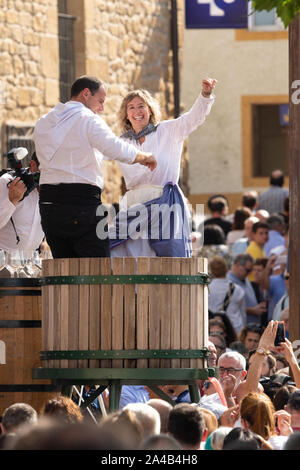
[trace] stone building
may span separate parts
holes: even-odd
[[[1,153],[5,154],[12,147],[26,145],[32,153],[31,133],[38,118],[49,110],[59,101],[67,101],[70,85],[74,78],[84,74],[95,75],[108,84],[108,92],[103,117],[117,134],[116,113],[122,98],[128,91],[138,87],[147,88],[160,101],[163,118],[173,117],[176,110],[176,85],[174,90],[175,74],[179,75],[183,35],[183,0],[177,0],[177,13],[171,0],[89,0],[0,0],[0,95]],[[116,202],[121,194],[121,175],[115,162],[105,162],[104,167],[105,186],[104,199],[108,202]],[[182,186],[186,188],[187,182],[186,157],[182,172]],[[176,29],[178,33],[178,48],[172,49],[176,39]],[[172,50],[179,51],[177,62]],[[177,27],[172,29],[174,22],[174,12]],[[6,166],[6,161],[3,157],[2,166]]]

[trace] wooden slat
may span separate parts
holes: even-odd
[[[137,349],[149,349],[148,335],[149,321],[148,314],[149,316],[148,307],[149,298],[148,296],[149,290],[149,286],[144,284],[138,284],[137,287]],[[138,274],[149,274],[149,258],[137,258],[137,270]],[[139,359],[137,362],[137,368],[148,368],[148,359]]]
[[[124,285],[124,349],[136,349],[136,310],[135,299],[136,295],[135,290],[135,284]],[[129,275],[136,274],[136,258],[124,258],[124,274]],[[136,367],[136,360],[124,360],[124,368],[132,368]]]
[[[208,310],[208,286],[199,286],[199,290],[201,294],[198,301],[198,309],[200,313],[199,316],[199,330],[201,331],[201,335],[199,339],[199,343],[198,348],[202,348],[208,345],[208,331],[209,327]],[[198,272],[208,272],[208,260],[205,258],[198,258]],[[197,367],[201,368],[206,367],[206,360],[202,359],[197,359]]]
[[[42,289],[42,350],[48,350],[48,345],[47,338],[49,326],[50,319],[49,312],[49,292],[50,286],[43,286]],[[49,275],[49,260],[42,260],[42,276],[45,277]],[[42,361],[43,367],[49,367],[49,361]]]
[[[87,350],[89,345],[89,285],[80,285],[79,288],[79,350]],[[89,275],[89,258],[79,258],[79,271],[80,275]],[[78,368],[88,368],[88,360],[84,359],[78,361]]]
[[[14,375],[15,383],[24,383],[28,377],[28,361],[30,367],[30,363],[28,355],[26,357],[25,350],[25,333],[24,329],[18,329],[20,328],[14,330],[14,334],[15,346],[11,353],[14,360],[19,357],[23,363],[21,367],[18,367]],[[24,317],[24,308],[23,299],[20,295],[14,298],[14,313],[16,318],[20,318]],[[11,358],[8,359],[11,361]]]
[[[171,316],[171,349],[180,349],[181,320],[181,289],[180,285],[175,285],[175,284],[171,286],[170,302]],[[171,266],[172,274],[180,274],[181,262],[181,258],[172,258],[171,262]],[[180,359],[171,359],[171,368],[180,368]]]
[[[58,350],[62,349],[61,342],[61,286],[54,286],[54,294],[53,292],[54,300],[54,317],[55,319],[53,327],[54,327],[54,332],[53,349]],[[61,260],[57,258],[53,264],[54,271],[53,272],[54,276],[61,276]],[[60,360],[53,360],[53,367],[60,368]]]
[[[68,338],[69,350],[79,350],[79,285],[70,285],[69,288],[69,307],[68,330]],[[70,275],[79,275],[79,259],[75,258],[71,258],[69,261],[69,267]],[[78,360],[68,360],[69,368],[74,368],[78,367]]]
[[[199,342],[199,337],[203,334],[201,330],[200,332],[198,305],[198,298],[201,292],[198,291],[202,288],[198,285],[191,285],[190,288],[190,349],[197,349]],[[191,275],[197,275],[198,262],[197,258],[191,258],[190,263]],[[197,359],[190,359],[190,367],[197,368]]]
[[[181,349],[190,349],[190,285],[182,285],[181,288]],[[190,259],[185,258],[181,260],[181,275],[190,275]],[[181,367],[185,368],[190,366],[190,359],[181,359]]]
[[[122,284],[119,285],[115,284],[112,289],[112,350],[122,350],[124,346],[123,334],[124,328],[124,313],[123,292],[124,288]],[[112,258],[112,270],[114,275],[123,274],[123,258]],[[115,368],[123,368],[123,360],[113,360],[111,365]]]
[[[101,335],[101,350],[111,350],[112,346],[112,321],[111,317],[112,301],[112,285],[101,285],[101,327],[100,331]],[[111,275],[111,258],[101,258],[101,275]],[[101,367],[106,368],[111,367],[111,360],[101,360]]]
[[[149,284],[149,288],[148,292],[149,298],[149,349],[161,349],[161,293],[159,285],[153,285]],[[161,274],[161,258],[150,258],[149,274]],[[159,368],[161,364],[161,359],[149,359],[149,367],[154,368]]]
[[[47,343],[48,347],[46,348],[50,351],[54,351],[54,324],[56,320],[56,314],[54,294],[55,290],[55,286],[49,286],[48,309],[49,321],[48,319],[47,339]],[[54,273],[54,263],[49,262],[48,271],[48,275],[53,277]],[[50,360],[48,364],[49,367],[54,367],[54,360]]]
[[[60,334],[61,344],[59,349],[68,351],[69,346],[69,314],[70,316],[69,307],[69,295],[70,285],[62,285],[60,295]],[[61,273],[62,276],[67,276],[70,272],[70,263],[68,258],[67,258],[56,261],[60,261]],[[64,368],[68,368],[68,360],[60,360],[60,367]]]
[[[160,308],[161,326],[160,337],[161,349],[171,349],[171,303],[170,305],[171,297],[171,285],[167,284],[162,284],[160,287]],[[172,274],[172,258],[161,258],[161,271],[163,275]],[[161,368],[169,368],[171,365],[171,360],[167,359],[161,359]]]
[[[100,349],[100,320],[101,316],[100,297],[100,285],[92,285],[91,283],[89,291],[89,303],[90,317],[89,340],[89,349],[94,350]],[[100,275],[100,258],[90,258],[90,275]],[[99,368],[99,360],[90,360],[88,365],[92,368]]]

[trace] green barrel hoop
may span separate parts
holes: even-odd
[[[208,285],[211,280],[211,276],[206,273],[200,273],[196,275],[91,275],[69,276],[47,276],[39,279],[39,286],[64,285],[86,285],[109,284],[186,284],[195,285],[199,284],[204,285]]]
[[[200,349],[198,350],[78,350],[58,351],[60,350],[52,351],[41,351],[40,356],[41,360],[60,360],[65,359],[69,360],[78,359],[196,359],[203,358],[208,359],[210,355],[209,349]]]

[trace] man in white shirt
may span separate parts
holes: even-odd
[[[38,190],[34,189],[24,198],[27,187],[19,177],[15,178],[10,172],[3,174],[0,178],[0,211],[1,215],[0,222],[0,248],[9,252],[15,250],[27,250],[29,251],[36,250],[42,242],[44,235],[41,225],[38,201],[39,197]],[[30,169],[32,173],[38,171],[38,161],[33,156],[30,162]]]
[[[221,256],[215,256],[210,261],[209,267],[210,273],[213,277],[213,279],[209,287],[209,291],[208,304],[209,308],[212,312],[225,311],[231,322],[233,327],[238,334],[246,324],[245,294],[243,290],[240,286],[231,283],[226,277],[228,270],[226,262]]]
[[[104,185],[102,170],[103,153],[107,159],[115,159],[128,164],[139,163],[146,166],[153,171],[156,166],[156,160],[152,154],[139,151],[136,147],[117,138],[98,114],[103,111],[106,92],[104,85],[96,78],[84,76],[77,79],[73,84],[71,90],[71,100],[64,104],[59,103],[47,114],[41,117],[37,123],[34,131],[33,138],[40,163],[41,176],[40,183],[40,209],[42,224],[46,237],[54,258],[101,257],[110,256],[108,236],[105,229],[99,239],[96,232],[97,225],[104,219],[104,210],[101,214],[101,191]]]

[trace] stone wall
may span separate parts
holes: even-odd
[[[2,122],[17,122],[22,125],[35,123],[38,118],[57,102],[59,98],[58,93],[59,68],[58,53],[57,16],[56,0],[41,0],[37,1],[25,0],[0,0],[0,79],[4,88],[4,95],[2,111]]]
[[[118,135],[119,131],[116,122],[116,114],[123,96],[130,90],[141,87],[149,90],[160,101],[163,118],[173,117],[173,83],[172,56],[170,34],[170,0],[92,0],[67,0],[68,13],[77,17],[74,25],[75,61],[76,76],[87,74],[94,75],[102,79],[108,86],[108,94],[105,104],[104,119]],[[1,58],[0,79],[5,86],[5,98],[0,119],[2,123],[34,124],[38,118],[56,104],[59,99],[59,61],[57,0],[0,0],[0,50]],[[116,162],[104,162],[105,187],[104,198],[107,202],[116,202],[121,194],[121,175]],[[180,52],[183,45],[183,0],[178,0],[178,16]]]

